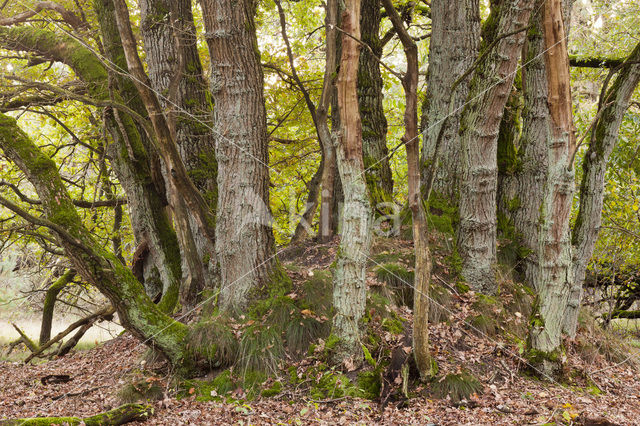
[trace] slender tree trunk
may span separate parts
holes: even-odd
[[[493,293],[497,289],[494,268],[496,260],[496,197],[497,175],[497,139],[504,108],[512,86],[518,59],[526,28],[533,5],[533,0],[503,0],[499,7],[492,10],[489,20],[494,26],[487,30],[493,32],[495,41],[481,48],[482,59],[472,78],[468,100],[461,117],[460,132],[462,151],[462,177],[459,208],[460,227],[458,233],[458,245],[463,261],[463,275],[472,288],[483,293]]]
[[[421,155],[421,179],[423,187],[428,186],[428,182],[433,178],[433,189],[450,200],[453,204],[457,204],[461,177],[460,160],[460,143],[458,131],[463,104],[468,98],[470,76],[459,83],[452,98],[450,91],[453,85],[471,66],[477,57],[480,37],[479,0],[450,1],[446,0],[432,0],[431,7],[432,30],[430,39],[429,64],[427,79],[427,93],[422,108],[422,121],[423,143]],[[443,123],[450,109],[449,100],[453,99],[453,114]],[[434,160],[438,166],[433,168],[435,176],[431,177],[428,173]],[[438,135],[442,124],[445,128],[438,147]]]
[[[305,240],[313,230],[311,226],[319,204],[319,197],[321,190],[322,178],[324,167],[324,161],[321,159],[318,169],[307,186],[309,192],[305,206],[305,209],[298,224],[295,229],[294,234],[290,242],[291,245],[298,244]]]
[[[402,42],[407,60],[407,70],[402,79],[405,96],[405,109],[404,116],[405,132],[402,139],[407,151],[408,179],[408,196],[412,217],[414,248],[416,258],[415,263],[413,343],[414,355],[418,369],[422,378],[427,379],[433,377],[434,373],[432,366],[433,362],[429,352],[428,325],[429,291],[432,266],[431,257],[428,242],[426,215],[420,192],[420,161],[418,131],[418,100],[417,96],[418,78],[418,52],[416,44],[406,29],[399,14],[393,5],[392,0],[383,0],[383,4],[397,34]]]
[[[219,302],[224,309],[237,309],[245,306],[251,296],[250,292],[269,282],[277,264],[274,254],[274,243],[270,219],[268,189],[268,144],[265,106],[263,94],[263,78],[255,31],[254,18],[256,3],[250,0],[236,2],[229,0],[201,0],[211,63],[211,91],[215,106],[214,121],[218,167],[218,204],[216,249],[220,267],[222,284]]]
[[[374,212],[378,210],[378,205],[392,201],[393,189],[393,183],[391,169],[389,165],[388,150],[386,142],[387,122],[383,108],[383,84],[379,60],[382,54],[382,46],[379,36],[381,16],[379,4],[379,0],[362,0],[361,19],[361,40],[372,49],[362,49],[360,54],[358,74],[358,97],[362,124],[363,154],[366,180]]]
[[[364,174],[364,166],[362,156],[362,131],[357,94],[357,77],[360,46],[355,39],[360,39],[360,0],[348,0],[342,19],[342,51],[337,85],[341,127],[340,137],[336,147],[338,168],[343,186],[345,200],[342,212],[342,234],[335,273],[333,298],[335,313],[333,320],[333,333],[341,340],[335,355],[335,361],[358,365],[362,360],[360,322],[364,312],[367,290],[365,272],[371,241],[370,229],[372,217]]]
[[[621,122],[628,107],[630,98],[640,81],[640,44],[638,44],[630,55],[625,64],[619,68],[619,73],[613,84],[608,90],[605,86],[601,95],[599,117],[592,133],[589,148],[584,158],[582,183],[580,190],[580,206],[572,236],[572,241],[574,248],[574,278],[569,299],[569,305],[565,315],[564,326],[565,332],[572,336],[575,336],[582,289],[588,263],[591,258],[600,227],[603,204],[605,171],[611,153],[616,143]]]
[[[76,274],[75,270],[71,269],[67,271],[52,284],[47,290],[45,297],[43,308],[41,327],[39,339],[39,345],[45,344],[50,338],[55,304],[57,300],[57,297],[62,290],[72,281]]]

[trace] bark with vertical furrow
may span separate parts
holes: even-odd
[[[432,0],[431,7],[432,29],[430,40],[429,63],[427,79],[427,93],[422,109],[422,119],[423,145],[421,155],[421,164],[422,186],[426,185],[429,178],[427,171],[436,154],[436,143],[440,128],[449,111],[450,91],[453,84],[473,63],[477,56],[480,36],[479,0],[450,1],[446,0]],[[460,144],[458,132],[461,111],[468,94],[470,77],[460,83],[453,98],[454,107],[452,116],[447,120],[436,159],[438,166],[435,170],[433,189],[448,198],[453,204],[457,203],[460,183]]]
[[[216,156],[218,163],[218,201],[216,250],[221,272],[221,292],[219,301],[223,309],[235,310],[244,307],[251,297],[250,292],[270,282],[278,261],[274,256],[274,243],[270,220],[268,190],[269,185],[266,116],[263,89],[263,78],[254,25],[255,2],[250,0],[235,1],[227,0],[201,0],[211,63],[211,92],[215,106],[214,117],[214,130],[216,138]]]
[[[486,54],[477,68],[471,81],[467,104],[462,113],[460,127],[462,180],[460,193],[459,212],[460,223],[458,233],[458,245],[463,261],[463,276],[473,289],[486,293],[493,293],[496,289],[496,279],[494,269],[496,258],[496,197],[497,175],[497,137],[502,116],[513,82],[518,59],[525,32],[521,31],[507,37],[502,36],[526,28],[533,5],[534,0],[512,0],[501,2],[499,7],[492,10],[489,22],[493,23],[493,29],[497,42],[494,46],[486,45],[481,50],[481,54]],[[487,54],[483,49],[492,48]]]

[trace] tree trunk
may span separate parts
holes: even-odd
[[[560,350],[563,318],[573,277],[569,222],[573,197],[574,179],[572,162],[575,145],[571,103],[569,66],[564,24],[562,0],[539,0],[537,12],[533,17],[525,55],[524,82],[525,99],[524,132],[521,146],[523,170],[519,177],[519,193],[528,195],[515,217],[516,228],[521,232],[525,246],[531,251],[524,266],[526,282],[536,291],[537,297],[532,316],[528,347],[531,364],[542,376],[555,377],[560,371]]]
[[[416,44],[406,29],[399,14],[393,5],[392,0],[383,0],[383,4],[397,34],[402,42],[407,60],[407,70],[402,79],[405,96],[405,108],[404,117],[405,131],[401,141],[406,145],[407,155],[408,177],[408,201],[412,214],[412,218],[415,259],[413,344],[414,357],[422,379],[432,378],[435,372],[432,367],[433,361],[429,351],[428,325],[429,292],[432,264],[428,241],[426,215],[420,192],[420,181],[418,125],[418,100],[417,96],[418,78],[418,52]]]
[[[364,174],[364,167],[362,153],[362,131],[357,94],[357,78],[360,46],[355,39],[360,39],[360,0],[348,0],[342,19],[342,51],[337,85],[341,127],[340,137],[336,147],[338,167],[343,184],[344,202],[342,213],[342,234],[335,273],[333,298],[335,313],[333,320],[333,332],[338,338],[340,342],[336,351],[334,360],[339,363],[351,363],[357,365],[362,361],[360,323],[364,312],[367,288],[365,272],[371,241],[370,229],[372,217]]]
[[[504,0],[498,8],[492,9],[489,21],[495,26],[486,29],[494,34],[492,43],[481,48],[482,59],[472,78],[467,104],[461,116],[460,135],[462,150],[462,178],[460,195],[458,245],[463,261],[462,274],[472,288],[483,293],[494,293],[497,287],[494,267],[496,260],[496,197],[497,175],[497,139],[501,120],[506,102],[512,86],[520,50],[534,0]]]
[[[16,120],[0,113],[0,145],[5,155],[21,169],[33,185],[41,200],[47,221],[41,223],[53,231],[75,268],[85,281],[93,285],[110,300],[117,311],[123,327],[165,356],[178,369],[188,368],[188,362],[184,355],[187,327],[161,312],[146,295],[141,284],[125,266],[112,254],[103,249],[83,225],[59,175],[56,164],[37,147],[17,125]],[[30,217],[31,222],[39,218]]]
[[[127,423],[145,421],[153,415],[153,407],[149,405],[133,404],[126,404],[106,412],[92,416],[83,418],[77,417],[46,417],[32,418],[10,419],[0,421],[0,426],[27,426],[56,425],[61,424],[74,426],[78,425],[93,426],[118,426]]]
[[[215,148],[213,135],[210,129],[212,124],[210,107],[207,98],[207,90],[197,49],[195,29],[190,1],[143,0],[141,6],[142,32],[150,78],[155,91],[168,94],[160,100],[168,116],[171,129],[175,136],[175,141],[186,169],[197,188],[204,195],[214,214],[217,195]],[[206,287],[212,288],[214,284],[213,264],[214,242],[209,240],[205,232],[199,228],[197,221],[190,215],[184,202],[178,202],[173,206],[182,257],[182,271],[181,304],[184,309],[189,309],[197,303],[199,293]],[[175,195],[169,194],[169,198],[180,200]]]
[[[113,166],[127,194],[129,212],[134,233],[139,244],[148,240],[154,268],[161,278],[164,291],[163,307],[171,311],[177,300],[180,276],[180,255],[175,234],[164,208],[166,204],[164,195],[159,189],[162,185],[161,176],[155,175],[148,144],[137,125],[130,116],[115,109],[108,109],[105,113],[107,127],[115,142],[113,148],[109,150]],[[114,72],[115,88],[109,91],[107,71],[99,59],[77,41],[69,37],[30,27],[20,27],[10,28],[0,27],[0,41],[6,49],[34,52],[48,59],[66,64],[74,70],[77,76],[87,84],[88,93],[92,98],[103,101],[127,99],[127,104],[135,111],[145,110],[136,91],[129,80]],[[115,66],[124,66],[116,61],[122,58],[122,47],[119,40],[111,0],[96,0],[95,5],[101,26],[106,56],[115,62]]]
[[[76,274],[75,270],[71,269],[67,271],[52,284],[47,290],[45,297],[43,308],[41,327],[39,339],[39,344],[42,345],[46,343],[50,338],[55,304],[58,294],[72,281]]]
[[[219,302],[224,309],[239,309],[245,306],[250,296],[250,291],[268,283],[277,264],[275,256],[269,209],[268,143],[265,106],[263,94],[263,78],[254,25],[255,2],[248,0],[237,2],[229,0],[201,0],[211,63],[211,91],[215,106],[214,121],[214,130],[216,137],[216,155],[218,163],[218,187],[219,191],[216,246],[222,281]]]
[[[422,109],[423,145],[421,155],[421,179],[423,187],[428,185],[428,181],[433,180],[433,189],[456,205],[458,200],[461,176],[460,163],[460,142],[458,132],[461,112],[469,91],[469,77],[459,83],[452,98],[450,91],[453,85],[471,66],[477,57],[480,35],[479,0],[450,1],[446,0],[432,0],[431,7],[432,30],[430,39],[429,64],[427,79],[427,93]],[[453,114],[443,123],[450,109],[449,101],[453,98]],[[438,147],[437,139],[440,129],[444,124],[443,135]],[[431,177],[427,171],[434,170],[435,176]],[[430,167],[435,160],[437,167]]]
[[[379,0],[362,0],[361,19],[361,40],[372,49],[361,49],[358,72],[358,95],[362,126],[362,135],[363,155],[366,180],[374,212],[381,208],[380,204],[391,202],[393,193],[393,183],[391,169],[389,165],[388,150],[386,142],[387,122],[383,108],[383,83],[380,71],[379,59],[382,55],[382,47],[379,35],[381,18]],[[384,209],[379,213],[385,213]]]
[[[616,143],[619,129],[631,97],[640,80],[640,65],[636,62],[640,61],[640,44],[638,44],[627,60],[619,69],[619,73],[610,89],[604,88],[600,104],[599,118],[591,136],[589,148],[584,158],[579,210],[572,236],[572,241],[574,249],[574,278],[569,299],[569,305],[565,316],[564,325],[565,332],[572,336],[575,336],[582,289],[588,263],[591,258],[600,227],[604,193],[604,182],[606,167],[611,153]]]

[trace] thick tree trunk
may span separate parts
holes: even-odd
[[[427,379],[433,377],[434,373],[432,366],[433,362],[429,352],[428,325],[429,293],[432,265],[428,241],[426,215],[420,191],[420,161],[418,131],[418,100],[417,96],[418,78],[418,52],[416,44],[404,26],[401,18],[393,5],[392,0],[383,0],[383,4],[397,34],[402,42],[407,60],[407,70],[402,79],[405,96],[405,109],[404,116],[405,132],[402,139],[407,151],[408,181],[408,201],[412,214],[412,218],[415,258],[413,343],[414,357],[422,379]]]
[[[458,245],[463,261],[462,274],[473,289],[486,293],[493,293],[496,289],[496,279],[494,269],[496,258],[496,197],[497,175],[497,139],[504,108],[513,83],[518,58],[534,0],[506,0],[492,10],[489,20],[494,26],[487,30],[493,32],[495,41],[481,49],[482,59],[472,78],[467,104],[462,114],[460,127],[462,179],[460,191]]]
[[[362,0],[361,19],[361,40],[372,49],[361,49],[358,72],[358,95],[362,126],[362,135],[363,155],[366,180],[374,212],[379,211],[379,204],[391,202],[393,193],[393,183],[391,169],[389,165],[388,150],[386,142],[387,122],[383,108],[383,83],[380,71],[379,59],[382,54],[382,47],[379,36],[381,16],[379,4],[379,0]]]
[[[53,231],[75,268],[85,281],[93,285],[110,300],[117,311],[122,325],[147,344],[160,352],[177,368],[188,368],[184,354],[187,327],[161,312],[146,295],[141,284],[125,266],[113,254],[102,249],[82,223],[58,173],[56,164],[47,156],[41,152],[18,126],[14,119],[0,114],[0,145],[5,155],[21,169],[34,186],[43,204],[43,208],[48,222],[43,223]],[[32,216],[29,220],[39,220]]]
[[[29,426],[52,425],[67,425],[74,426],[78,425],[93,426],[117,426],[132,422],[136,422],[145,421],[151,417],[154,411],[152,406],[148,405],[134,404],[126,404],[106,412],[83,418],[77,417],[46,417],[30,418],[10,419],[0,421],[0,426]]]
[[[42,345],[46,343],[50,338],[55,304],[57,300],[57,297],[62,290],[72,281],[76,274],[75,270],[71,269],[67,271],[52,284],[47,290],[44,301],[40,334],[39,339],[39,344]]]
[[[364,174],[364,166],[362,156],[362,131],[357,94],[357,77],[360,46],[355,39],[360,39],[360,0],[348,0],[342,19],[342,29],[345,33],[342,38],[342,51],[337,85],[341,127],[340,137],[336,147],[338,168],[343,186],[345,200],[342,212],[342,234],[335,273],[333,298],[335,313],[333,320],[333,333],[338,337],[340,342],[335,354],[335,361],[358,365],[362,360],[360,324],[364,311],[367,291],[365,272],[371,241],[370,229],[372,217]]]
[[[524,129],[521,150],[523,169],[519,177],[519,193],[528,195],[515,215],[515,225],[522,235],[524,244],[531,251],[524,266],[525,280],[538,293],[531,320],[531,330],[528,343],[530,361],[540,374],[552,378],[560,372],[560,350],[563,319],[573,278],[569,222],[573,197],[574,177],[572,164],[575,140],[572,116],[569,67],[563,12],[562,0],[539,0],[537,12],[533,17],[525,56],[524,81],[525,100]]]
[[[460,143],[458,131],[463,104],[467,99],[470,77],[459,83],[452,98],[450,91],[453,85],[471,66],[477,57],[480,35],[479,0],[450,1],[446,0],[432,0],[431,7],[432,30],[430,39],[429,64],[427,79],[427,93],[422,109],[423,145],[421,155],[421,179],[423,187],[428,185],[428,181],[433,178],[433,189],[448,198],[453,204],[457,204],[461,177],[460,162]],[[443,123],[450,110],[449,102],[453,98],[453,114]],[[438,147],[438,135],[443,124],[445,128]],[[429,176],[430,169],[435,173],[434,177]],[[435,160],[435,167],[431,167]]]
[[[588,263],[591,258],[600,227],[604,193],[604,182],[606,167],[611,153],[616,143],[621,122],[628,107],[630,98],[640,81],[640,44],[638,44],[627,60],[627,64],[622,66],[613,84],[608,90],[604,88],[603,97],[600,101],[600,116],[594,128],[587,153],[584,158],[582,183],[580,190],[580,206],[572,236],[572,241],[574,248],[574,272],[573,283],[569,299],[569,304],[565,317],[564,326],[565,332],[572,336],[575,336],[582,289]]]
[[[274,255],[274,240],[271,230],[268,190],[268,144],[265,106],[263,94],[263,78],[254,25],[255,2],[248,0],[237,2],[229,0],[201,0],[211,63],[211,90],[215,106],[214,127],[216,138],[216,155],[218,163],[218,187],[219,191],[216,246],[222,282],[219,302],[224,309],[241,309],[251,296],[250,292],[269,282],[277,261]]]
[[[217,195],[215,148],[214,138],[210,128],[212,124],[210,105],[207,100],[207,90],[197,49],[195,29],[190,1],[143,0],[141,4],[142,32],[150,78],[156,92],[168,94],[160,100],[169,118],[171,129],[175,136],[175,141],[186,169],[197,188],[205,196],[213,214]],[[215,250],[214,241],[210,241],[205,232],[199,228],[197,221],[190,215],[184,202],[179,202],[173,206],[181,250],[183,282],[180,293],[182,307],[187,310],[196,303],[203,288],[214,286],[213,257]],[[169,198],[176,200],[181,198],[169,194]]]

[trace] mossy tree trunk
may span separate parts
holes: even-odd
[[[149,241],[154,267],[161,279],[164,297],[163,308],[172,310],[177,300],[180,279],[179,262],[180,257],[176,236],[165,210],[165,198],[158,187],[163,187],[161,176],[154,174],[153,165],[145,138],[131,116],[115,109],[108,108],[105,113],[106,125],[115,143],[108,151],[112,159],[112,163],[127,194],[129,213],[137,242]],[[107,71],[102,63],[91,51],[73,38],[32,27],[23,26],[12,28],[0,27],[0,42],[5,49],[32,52],[46,59],[63,63],[73,69],[77,76],[86,83],[89,96],[98,101],[120,101],[125,98],[130,108],[137,111],[143,107],[129,80],[114,73],[115,86],[110,91]],[[96,0],[94,4],[101,26],[105,53],[112,62],[122,57],[122,48],[114,24],[113,9],[109,0]],[[117,67],[122,65],[114,62]]]
[[[263,90],[263,77],[257,43],[254,19],[256,3],[250,0],[235,1],[227,0],[201,0],[202,9],[211,64],[211,91],[215,109],[213,124],[216,141],[216,156],[218,163],[218,187],[219,191],[216,227],[217,232],[216,247],[221,276],[221,289],[219,303],[224,310],[241,310],[249,301],[252,291],[268,284],[275,274],[279,274],[277,259],[274,254],[274,244],[269,207],[268,141],[266,123],[266,114]]]
[[[185,325],[177,322],[161,311],[147,296],[142,285],[126,267],[111,253],[102,248],[83,224],[59,175],[56,164],[38,148],[18,126],[14,119],[5,115],[0,115],[0,146],[6,156],[20,168],[33,185],[42,203],[47,220],[44,224],[52,230],[74,267],[85,281],[93,285],[108,298],[117,311],[122,324],[125,328],[166,357],[176,368],[188,368],[188,361],[185,357],[185,341],[188,329]],[[39,220],[31,216],[30,220]]]
[[[412,219],[415,260],[413,341],[414,357],[422,378],[427,379],[433,377],[432,360],[429,350],[428,320],[429,304],[429,293],[432,265],[428,241],[426,214],[420,191],[420,161],[418,131],[418,99],[417,95],[418,79],[418,52],[416,44],[405,27],[399,14],[393,5],[392,0],[383,0],[383,4],[395,30],[403,45],[407,61],[407,70],[402,79],[402,83],[405,94],[405,107],[404,118],[405,132],[401,140],[406,144],[408,175],[408,192],[409,204],[412,214]]]
[[[483,293],[493,293],[496,289],[495,265],[496,261],[496,219],[497,157],[497,141],[500,123],[512,85],[526,27],[533,6],[534,0],[501,1],[498,7],[493,7],[485,28],[495,35],[491,39],[496,41],[489,44],[484,40],[481,49],[483,57],[472,78],[467,103],[462,113],[460,127],[462,180],[460,193],[459,214],[458,247],[463,261],[462,274],[472,288]]]
[[[50,338],[55,304],[57,300],[57,297],[62,290],[72,281],[76,274],[76,270],[69,269],[61,276],[47,289],[43,306],[41,326],[39,340],[39,344],[42,345],[46,343]]]
[[[378,0],[362,0],[361,11],[361,40],[372,49],[361,49],[358,72],[358,96],[362,127],[363,158],[368,189],[374,211],[386,212],[385,207],[382,203],[392,202],[393,184],[391,169],[389,165],[388,150],[386,141],[387,123],[383,108],[383,81],[381,76],[379,59],[382,55],[382,45],[379,37],[381,16]]]
[[[638,44],[628,58],[627,63],[619,68],[619,73],[614,82],[608,90],[605,86],[600,100],[599,117],[591,135],[589,146],[583,164],[583,177],[580,190],[580,204],[578,214],[572,235],[572,241],[574,248],[574,278],[569,299],[569,305],[565,315],[564,328],[569,335],[574,336],[576,331],[582,288],[585,277],[587,265],[591,258],[600,227],[603,204],[605,171],[611,153],[616,143],[620,126],[632,95],[640,80],[640,44]]]
[[[212,116],[207,87],[197,49],[195,28],[190,1],[145,0],[140,2],[142,23],[141,27],[150,79],[155,90],[167,95],[159,99],[168,117],[170,127],[185,167],[197,188],[204,195],[214,215],[217,195],[217,164],[215,158],[215,141],[211,130]],[[214,288],[214,264],[215,242],[210,240],[189,212],[180,195],[169,194],[172,204],[181,249],[183,282],[180,293],[180,299],[183,309],[189,309],[197,303],[199,293],[206,287]]]
[[[422,108],[422,119],[423,145],[421,155],[421,178],[422,186],[428,186],[428,181],[433,179],[433,189],[438,193],[445,196],[453,205],[457,204],[461,177],[460,160],[460,143],[458,131],[463,104],[467,99],[470,78],[466,78],[463,82],[459,83],[452,98],[450,91],[453,85],[469,68],[478,56],[478,48],[480,37],[480,20],[478,0],[451,1],[447,0],[433,0],[431,4],[432,33],[430,38],[429,61],[427,80],[427,92]],[[453,99],[453,114],[443,123],[450,110],[449,101]],[[438,135],[442,125],[446,126],[438,146]],[[429,177],[428,170],[433,170],[436,176]],[[431,167],[434,160],[437,167]]]
[[[337,83],[341,130],[336,149],[339,170],[344,192],[344,205],[342,211],[342,234],[335,273],[333,298],[335,313],[333,320],[333,333],[338,337],[339,341],[334,360],[339,363],[360,365],[363,355],[360,342],[361,332],[361,320],[364,313],[367,289],[365,272],[371,241],[370,231],[372,216],[364,173],[364,166],[362,154],[362,132],[357,93],[357,78],[360,46],[356,40],[360,38],[360,0],[350,0],[346,2],[341,25],[343,31],[340,70]]]
[[[0,421],[0,425],[5,426],[39,426],[62,425],[77,426],[75,425],[94,426],[116,426],[132,422],[138,422],[145,421],[153,415],[153,407],[148,405],[134,404],[126,404],[106,412],[83,418],[77,417],[50,417],[30,418],[12,419]]]

